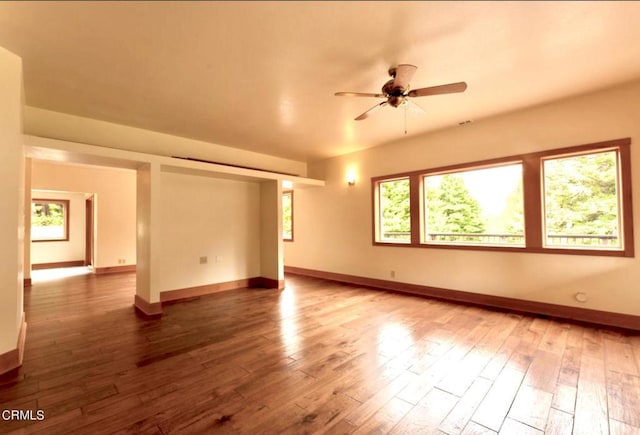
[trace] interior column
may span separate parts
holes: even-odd
[[[21,366],[26,329],[23,308],[23,286],[24,202],[24,153],[22,139],[22,110],[23,106],[22,65],[21,58],[0,47],[0,159],[2,166],[0,173],[0,201],[2,205],[0,216],[0,288],[0,374]]]
[[[158,279],[159,269],[158,263],[160,254],[158,245],[159,237],[160,212],[159,205],[160,179],[160,166],[156,163],[147,163],[137,169],[137,239],[136,292],[134,304],[137,310],[149,316],[162,314]]]
[[[31,190],[32,158],[25,158],[24,175],[24,246],[23,277],[24,287],[27,288],[31,286],[31,206],[32,199]]]
[[[282,188],[280,180],[269,180],[261,183],[261,273],[262,285],[267,288],[273,288],[284,289],[284,283],[283,247],[282,234]]]

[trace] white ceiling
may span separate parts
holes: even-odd
[[[0,2],[0,45],[23,57],[26,105],[93,118],[295,159],[309,161],[386,143],[404,136],[404,110],[385,107],[364,122],[352,119],[381,100],[333,96],[336,91],[378,92],[386,80],[388,67],[403,62],[419,66],[411,84],[415,88],[464,81],[469,85],[465,93],[415,98],[427,114],[407,116],[407,128],[412,135],[605,87],[640,77],[640,2],[398,2],[24,2]]]

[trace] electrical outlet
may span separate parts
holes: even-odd
[[[199,263],[202,264],[207,264],[208,262],[208,257],[206,256],[201,256],[199,259]]]
[[[390,276],[391,278],[395,278],[396,274],[395,270],[391,270],[390,272]]]
[[[579,302],[584,303],[588,302],[588,297],[587,293],[583,292],[579,292],[574,295],[575,299]]]
[[[223,257],[218,255],[215,258],[215,262],[217,263],[221,263],[223,261]]]

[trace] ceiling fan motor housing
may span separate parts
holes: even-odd
[[[402,104],[405,100],[405,89],[399,86],[394,86],[394,79],[391,79],[384,84],[381,90],[388,98],[388,103],[393,107],[397,107]]]

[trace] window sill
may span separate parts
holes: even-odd
[[[575,255],[597,256],[616,257],[625,257],[632,258],[635,256],[632,249],[626,250],[599,250],[579,248],[539,248],[527,247],[505,246],[498,246],[458,245],[432,244],[420,243],[421,244],[409,243],[396,243],[380,242],[374,241],[372,246],[385,246],[411,248],[434,249],[464,250],[477,251],[510,252],[525,253],[548,254]]]

